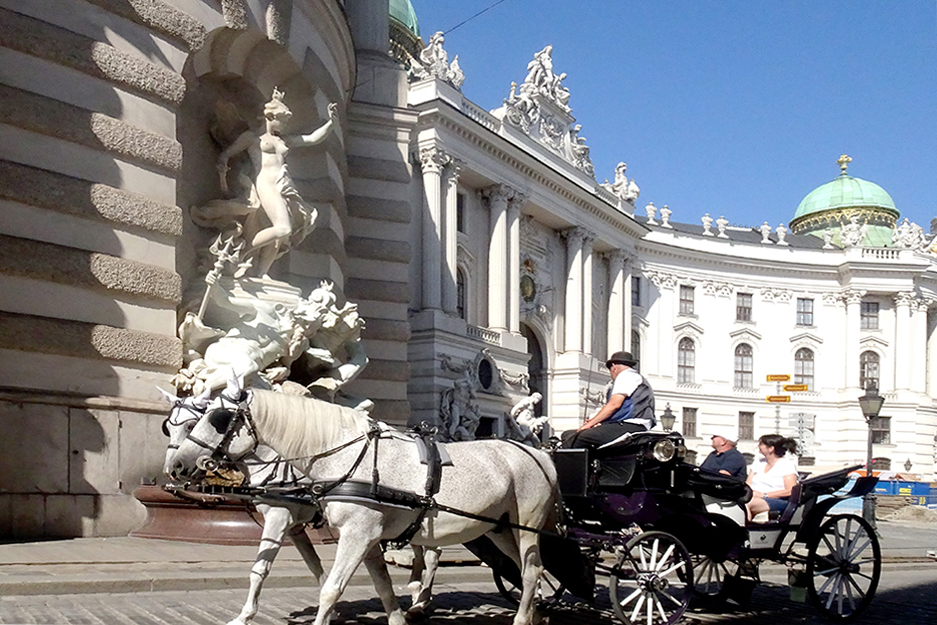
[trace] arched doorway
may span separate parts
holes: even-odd
[[[527,339],[528,351],[531,356],[528,365],[529,385],[530,393],[539,392],[543,399],[534,407],[537,418],[545,414],[549,414],[548,405],[549,398],[548,387],[548,370],[549,366],[542,342],[531,327],[521,322],[520,327],[522,335]]]

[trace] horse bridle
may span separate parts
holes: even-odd
[[[183,398],[174,402],[169,416],[162,422],[161,427],[163,434],[168,437],[170,436],[169,425],[180,426],[192,421],[196,422],[204,415],[204,410],[200,411],[194,406],[187,403]],[[173,417],[179,409],[189,412],[190,416],[182,419],[177,422],[173,421]],[[178,449],[180,445],[170,443],[167,448],[173,450]]]
[[[226,448],[242,425],[246,427],[253,442],[251,449],[247,451],[245,455],[256,451],[259,444],[256,427],[247,407],[251,395],[246,391],[242,390],[238,398],[227,397],[223,392],[219,396],[222,405],[208,413],[209,420],[218,412],[229,412],[232,416],[228,421],[220,442],[215,447],[188,432],[185,440],[191,441],[201,448],[211,451],[213,460],[217,460],[227,455],[222,450]],[[224,406],[226,401],[234,405],[233,409]]]

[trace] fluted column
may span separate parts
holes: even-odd
[[[607,317],[607,349],[608,353],[629,348],[628,342],[631,336],[625,334],[626,302],[630,294],[626,290],[625,262],[626,256],[623,251],[616,249],[608,254],[609,266],[609,295]]]
[[[488,327],[503,331],[508,329],[507,310],[507,284],[508,280],[506,268],[508,261],[507,212],[508,201],[514,196],[514,191],[506,185],[495,185],[484,190],[483,195],[488,201],[490,213],[490,233],[488,267]]]
[[[567,275],[565,301],[565,343],[564,350],[568,352],[573,351],[582,352],[583,348],[582,339],[582,318],[583,300],[582,296],[583,268],[583,243],[586,231],[579,227],[574,227],[564,231],[567,251]]]
[[[859,387],[859,337],[860,315],[860,304],[865,292],[852,290],[844,293],[843,297],[846,307],[845,347],[846,365],[845,369],[846,377],[844,387]]]
[[[420,154],[424,193],[424,205],[422,227],[422,305],[423,309],[439,309],[441,305],[441,280],[443,227],[442,216],[441,173],[443,167],[449,160],[447,155],[440,149],[432,147],[421,149]]]
[[[912,358],[913,362],[911,366],[912,374],[912,380],[911,389],[916,392],[926,393],[927,361],[928,357],[927,342],[927,321],[928,301],[921,299],[916,299],[912,314]]]
[[[445,203],[443,249],[442,254],[444,261],[442,272],[442,307],[445,312],[454,315],[457,311],[457,223],[458,181],[461,168],[461,162],[455,159],[451,159],[444,169],[445,187]]]
[[[911,360],[912,346],[911,310],[914,297],[912,293],[906,292],[898,292],[894,297],[896,315],[895,334],[895,365],[894,372],[896,389],[910,389],[912,385],[912,364]]]
[[[509,328],[512,333],[520,333],[520,209],[525,199],[520,193],[515,193],[508,206],[507,220],[508,226],[509,252],[508,265],[508,310]]]
[[[583,240],[582,253],[583,258],[582,295],[582,316],[583,352],[591,354],[593,351],[593,276],[593,249],[594,235],[588,232]]]

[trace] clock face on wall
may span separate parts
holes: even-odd
[[[532,301],[536,295],[536,284],[531,276],[526,275],[521,277],[520,282],[520,291],[523,299],[528,302]]]

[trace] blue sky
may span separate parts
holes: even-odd
[[[552,43],[554,71],[569,74],[563,84],[571,91],[570,105],[590,149],[598,180],[612,179],[614,166],[622,160],[640,188],[639,210],[649,201],[672,208],[674,221],[697,223],[705,211],[740,225],[787,224],[805,194],[839,175],[836,160],[843,151],[854,159],[848,173],[881,185],[892,196],[901,214],[929,230],[930,219],[937,216],[937,2],[933,0],[697,0],[559,1],[507,0],[445,36],[450,61],[457,53],[466,78],[462,93],[485,109],[496,109],[508,94],[511,81],[522,82],[534,53]],[[424,42],[437,30],[448,31],[496,0],[413,0]]]

